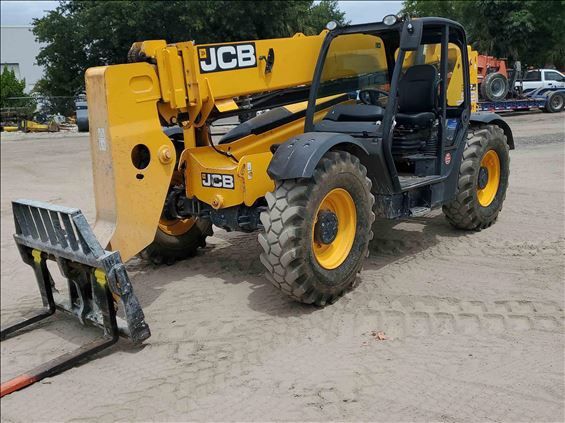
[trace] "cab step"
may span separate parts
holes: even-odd
[[[429,185],[429,184],[442,181],[444,179],[438,175],[422,176],[406,175],[398,176],[400,184],[402,190],[405,191],[419,187],[425,185]]]
[[[410,216],[413,217],[422,217],[426,215],[430,212],[431,212],[431,208],[427,207],[412,207],[414,208],[410,208]]]

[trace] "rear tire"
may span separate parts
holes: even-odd
[[[508,93],[509,87],[508,79],[503,75],[499,73],[490,73],[485,76],[481,84],[480,89],[482,97],[487,100],[492,101],[497,101],[505,99]]]
[[[264,251],[260,258],[267,271],[266,275],[273,285],[295,300],[305,303],[322,306],[335,301],[353,284],[368,252],[368,245],[372,237],[371,227],[374,220],[372,209],[374,198],[371,192],[371,182],[366,176],[366,170],[357,157],[345,152],[327,152],[320,161],[311,179],[296,179],[276,182],[275,191],[266,195],[269,210],[260,215],[266,232],[259,234],[259,242]],[[331,236],[325,232],[324,225],[335,217],[337,223]]]
[[[443,211],[450,224],[460,229],[480,231],[492,225],[496,220],[501,210],[505,199],[509,178],[509,149],[504,131],[496,125],[486,125],[474,130],[472,135],[467,141],[460,167],[457,193],[455,199],[448,204],[443,206]],[[481,170],[487,168],[489,163],[493,163],[495,170],[487,171],[485,180],[485,172]],[[488,185],[498,182],[496,186]],[[497,181],[493,179],[498,174]]]
[[[565,103],[565,94],[558,92],[553,92],[548,95],[548,97],[546,102],[546,106],[542,110],[549,113],[555,113],[560,112],[563,110]]]
[[[149,260],[155,264],[172,264],[176,261],[185,259],[196,255],[197,249],[206,245],[206,237],[212,234],[212,225],[210,221],[205,219],[196,219],[193,225],[185,233],[177,235],[172,235],[159,228],[157,230],[154,241],[141,252],[142,258]]]

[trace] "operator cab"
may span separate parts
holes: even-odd
[[[409,20],[397,19],[393,25],[377,24],[356,25],[331,31],[321,52],[310,95],[310,103],[341,93],[347,93],[352,100],[334,106],[320,121],[308,120],[314,113],[307,114],[306,131],[341,133],[349,135],[367,144],[378,143],[397,189],[404,190],[426,180],[442,178],[448,167],[451,155],[445,155],[454,148],[456,138],[464,133],[470,114],[470,91],[464,87],[469,85],[467,50],[463,28],[459,24],[439,17]]]

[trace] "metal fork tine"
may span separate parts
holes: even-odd
[[[28,200],[19,200],[12,203],[16,231],[14,239],[23,261],[33,269],[43,304],[43,308],[27,318],[0,328],[0,341],[50,316],[58,310],[76,317],[81,323],[96,326],[103,330],[103,336],[69,353],[64,354],[0,385],[0,398],[37,381],[65,370],[115,343],[120,333],[136,343],[141,343],[151,335],[139,302],[136,297],[118,251],[108,251],[102,248],[81,211]],[[61,274],[68,282],[70,287],[68,296],[54,295],[55,285],[47,263],[51,260],[55,261]],[[124,318],[117,318],[118,301],[123,309]]]

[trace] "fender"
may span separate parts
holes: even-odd
[[[475,113],[472,113],[470,119],[470,124],[494,124],[502,128],[507,139],[507,143],[510,150],[515,149],[515,146],[512,132],[509,125],[501,118],[498,114],[490,112],[479,112]]]
[[[309,178],[313,175],[315,168],[323,155],[336,145],[354,146],[359,148],[368,155],[369,153],[364,145],[358,140],[348,135],[339,133],[317,132],[308,132],[292,138],[279,146],[275,152],[267,170],[268,175],[274,180],[281,180],[301,178]]]

